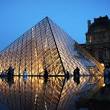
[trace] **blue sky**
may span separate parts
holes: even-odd
[[[80,43],[84,43],[85,41],[85,34],[87,30],[87,20],[92,20],[97,17],[102,16],[108,15],[110,18],[110,0],[0,0],[0,50],[1,50],[7,46],[17,38],[21,35],[27,30],[34,25],[39,21],[46,16],[48,16],[61,27],[68,33],[70,34],[70,36],[78,42]]]

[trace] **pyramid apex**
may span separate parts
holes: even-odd
[[[47,16],[43,19],[48,19],[50,17]]]
[[[43,19],[45,19],[49,20],[51,18],[47,16]]]
[[[45,18],[49,18],[47,15]]]
[[[45,20],[51,19],[47,16],[46,16],[42,19],[41,20],[41,21],[47,19]]]

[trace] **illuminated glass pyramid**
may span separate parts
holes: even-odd
[[[11,64],[15,69],[15,74],[18,75],[22,75],[26,67],[26,69],[29,75],[42,75],[44,71],[44,69],[48,69],[47,70],[50,75],[64,75],[66,72],[67,71],[71,74],[73,74],[74,69],[79,66],[81,74],[89,75],[88,67],[96,68],[97,67],[94,61],[89,59],[75,46],[78,43],[75,41],[65,32],[57,25],[51,20],[47,17],[46,17],[37,24],[30,29],[6,48],[2,51],[0,53],[0,71],[5,70],[7,70]]]

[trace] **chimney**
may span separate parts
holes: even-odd
[[[88,30],[91,24],[91,20],[88,20]]]

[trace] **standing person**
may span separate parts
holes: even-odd
[[[23,78],[27,79],[28,74],[26,70],[26,68],[23,73]]]
[[[77,66],[76,69],[74,71],[74,80],[78,85],[80,82],[80,70]]]
[[[48,80],[48,72],[45,68],[44,71],[44,76],[43,74],[44,80],[45,85],[46,84]]]
[[[48,72],[45,68],[44,73],[44,78],[48,78]]]
[[[108,63],[105,67],[104,72],[104,82],[106,87],[110,87],[110,65]]]
[[[69,79],[70,75],[71,74],[67,71],[66,70],[65,78],[67,78],[67,81]]]
[[[5,77],[6,75],[6,74],[5,70],[1,72],[1,77]]]
[[[14,75],[14,67],[13,69],[11,65],[8,70],[8,74],[7,72],[8,77],[13,77]]]

